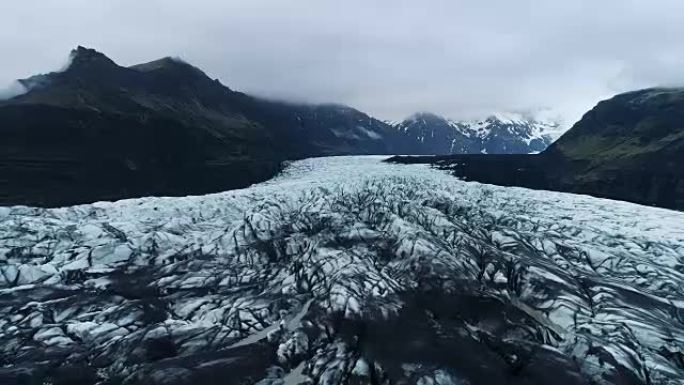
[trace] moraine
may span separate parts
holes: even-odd
[[[684,213],[579,195],[466,183],[427,166],[385,164],[382,157],[330,157],[294,161],[275,179],[237,191],[181,198],[145,198],[50,209],[23,207],[0,207],[0,383],[140,384],[293,383],[546,384],[679,384],[684,376]]]

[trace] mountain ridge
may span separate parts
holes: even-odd
[[[390,124],[403,135],[416,138],[423,146],[421,153],[437,155],[476,153],[494,154],[503,153],[528,153],[542,151],[553,141],[549,131],[558,128],[558,123],[538,120],[520,115],[509,114],[503,116],[499,114],[493,114],[482,119],[470,120],[458,120],[450,119],[428,112],[418,112],[401,121]]]

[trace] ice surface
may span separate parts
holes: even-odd
[[[58,365],[91,374],[102,383],[189,383],[217,370],[264,383],[297,382],[336,383],[353,377],[359,384],[382,378],[424,383],[504,383],[503,373],[523,373],[506,379],[511,383],[530,377],[543,382],[544,373],[566,373],[569,382],[679,384],[684,372],[684,213],[579,195],[484,185],[461,181],[428,166],[386,164],[383,157],[330,157],[294,161],[275,179],[249,188],[216,194],[178,198],[146,198],[51,209],[15,207],[0,208],[0,380],[25,375],[48,381]]]

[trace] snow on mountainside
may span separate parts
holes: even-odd
[[[294,161],[276,179],[245,189],[210,195],[179,198],[146,198],[52,209],[0,207],[0,383],[199,384],[296,384],[308,379],[316,384],[378,384],[401,383],[438,384],[680,384],[684,370],[684,213],[577,195],[492,186],[460,181],[442,172],[419,165],[404,166],[382,163],[382,157],[331,157]]]
[[[440,155],[474,153],[530,153],[543,151],[553,140],[559,131],[559,124],[554,122],[531,119],[519,114],[508,113],[492,115],[484,119],[468,121],[456,121],[428,113],[417,113],[403,121],[390,123],[397,130],[406,137],[413,138],[423,146],[421,154],[436,154]]]

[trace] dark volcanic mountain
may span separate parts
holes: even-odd
[[[416,150],[415,154],[441,155],[460,154],[520,154],[540,152],[547,148],[552,141],[550,132],[557,130],[559,124],[529,119],[517,115],[503,116],[493,115],[483,120],[469,121],[454,121],[429,113],[418,113],[401,122],[392,124],[405,140],[418,142],[413,146]]]
[[[199,194],[241,187],[266,179],[276,173],[282,160],[310,156],[340,154],[386,154],[392,152],[384,136],[396,134],[389,126],[349,107],[330,105],[298,105],[261,100],[232,90],[185,62],[169,58],[130,67],[122,67],[95,50],[79,47],[71,53],[70,65],[64,70],[19,81],[30,91],[0,104],[0,204],[61,205],[151,195],[176,195]]]
[[[452,169],[457,176],[486,183],[520,186],[588,194],[669,208],[684,209],[684,140],[684,88],[653,88],[622,94],[601,102],[544,152],[538,155],[462,156],[399,160],[406,162],[434,162],[444,167]]]

